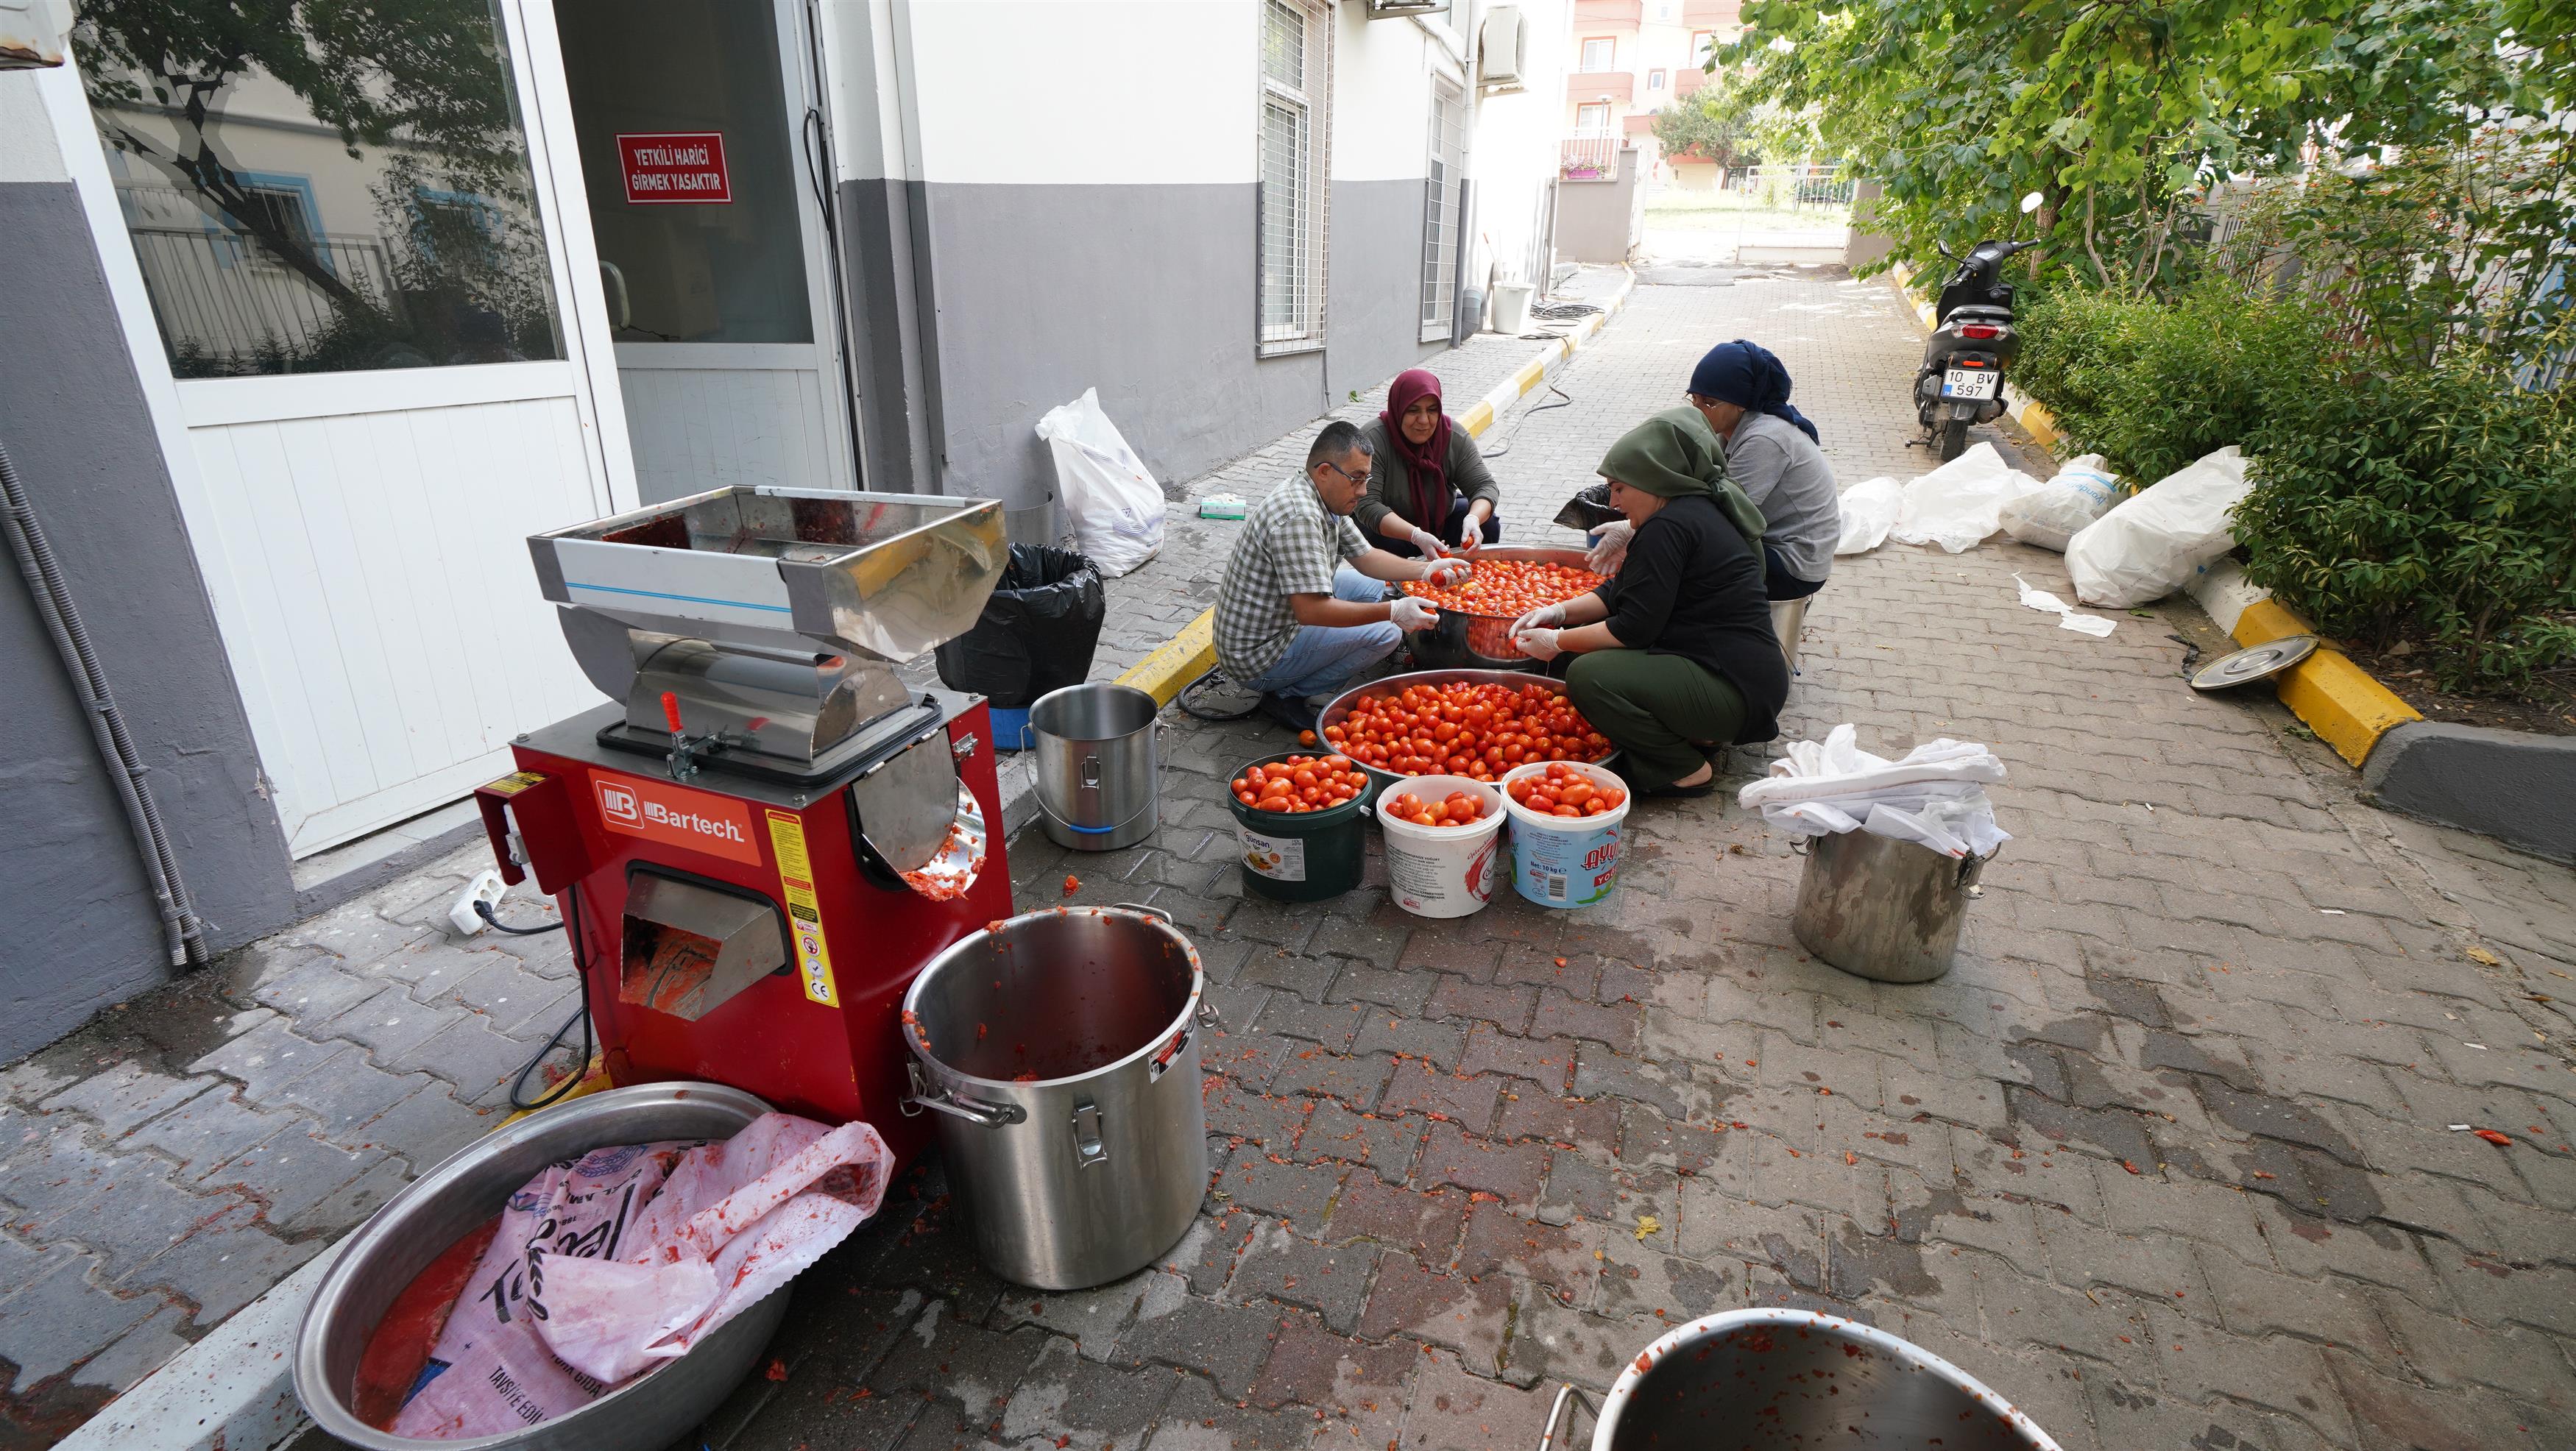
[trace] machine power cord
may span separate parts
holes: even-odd
[[[546,1107],[564,1097],[585,1078],[596,1045],[590,1017],[587,970],[582,954],[581,901],[578,883],[569,884],[565,893],[566,919],[559,926],[567,931],[573,966],[582,1004],[522,1067],[512,1081],[509,1099],[513,1108],[524,1112]],[[542,1097],[531,1101],[524,1096],[528,1079],[564,1041],[577,1022],[581,1026],[583,1045],[576,1068]],[[536,935],[556,928],[510,929],[493,920],[489,904],[477,903],[478,911],[492,926],[521,935]]]
[[[511,935],[532,936],[545,934],[566,929],[568,922],[562,921],[537,927],[513,927],[499,921],[492,903],[478,898],[474,905],[475,912],[487,925],[497,931]]]

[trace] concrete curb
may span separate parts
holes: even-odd
[[[54,1447],[56,1451],[270,1451],[303,1426],[306,1419],[292,1387],[292,1360],[304,1311],[346,1239],[313,1259],[115,1400]]]
[[[2278,698],[2352,766],[2361,766],[2381,737],[2400,724],[2422,721],[2420,714],[2339,651],[2323,647],[2279,678]],[[2250,647],[2292,635],[2316,633],[2311,625],[2268,597],[2245,604],[2229,632],[2241,646]]]
[[[2576,738],[2418,720],[2399,723],[2384,734],[2369,755],[2364,771],[2365,787],[2382,807],[2496,838],[2512,847],[2561,862],[2576,863]]]
[[[1587,318],[1563,338],[1544,344],[1530,361],[1459,416],[1459,423],[1473,436],[1481,436],[1515,402],[1561,368],[1622,308],[1635,287],[1634,272],[1624,268],[1626,281],[1597,315]],[[1168,705],[1181,689],[1216,667],[1212,606],[1196,617],[1176,635],[1115,678],[1115,683],[1145,690],[1160,705]]]

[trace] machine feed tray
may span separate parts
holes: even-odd
[[[612,618],[633,630],[761,648],[844,652],[897,664],[917,658],[974,625],[1009,559],[1002,512],[992,500],[737,485],[529,538],[542,593],[552,601]]]

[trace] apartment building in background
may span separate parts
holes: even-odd
[[[1639,146],[1641,175],[1650,184],[1675,180],[1672,163],[1660,156],[1652,131],[1653,113],[1695,92],[1705,79],[1704,64],[1712,48],[1733,39],[1739,28],[1739,0],[1575,0],[1569,44],[1571,71],[1565,82],[1565,173],[1569,179],[1606,173],[1623,143]]]

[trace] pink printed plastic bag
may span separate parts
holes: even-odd
[[[516,1431],[587,1405],[609,1387],[559,1362],[538,1337],[526,1266],[530,1244],[542,1244],[551,1256],[611,1256],[639,1243],[639,1218],[688,1144],[671,1142],[602,1148],[550,1167],[509,1198],[498,1231],[459,1298],[418,1381],[390,1428],[399,1437],[462,1439]]]
[[[531,1243],[528,1264],[536,1330],[562,1364],[603,1383],[618,1383],[680,1354],[812,1264],[879,1208],[892,1167],[891,1154],[871,1126],[857,1121],[832,1130],[802,1118],[772,1112],[755,1120],[729,1141],[702,1145],[683,1156],[611,1255],[566,1257]]]

